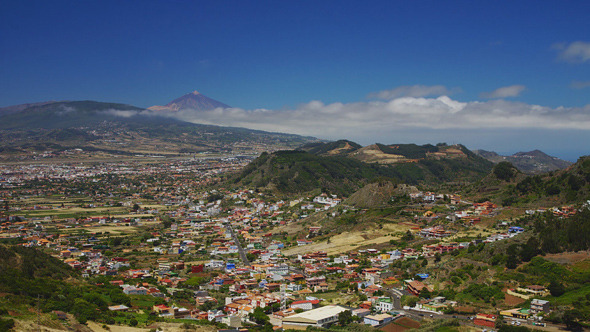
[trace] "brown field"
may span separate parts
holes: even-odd
[[[171,323],[161,322],[152,324],[149,328],[141,328],[124,326],[112,325],[108,325],[109,330],[102,329],[102,325],[94,322],[88,322],[88,326],[90,329],[90,331],[97,332],[145,332],[158,328],[162,331],[167,332],[182,332],[189,331],[208,332],[212,332],[218,330],[212,326],[199,326],[195,325],[192,329],[185,329],[182,327],[182,323]]]
[[[590,259],[590,251],[581,251],[579,252],[568,252],[556,254],[547,254],[544,258],[550,261],[561,264],[571,264],[581,262]]]
[[[509,294],[505,294],[505,298],[504,300],[505,304],[512,307],[512,306],[516,306],[526,302],[526,300]]]
[[[356,158],[360,160],[368,163],[373,162],[381,164],[392,164],[407,160],[407,158],[401,155],[389,154],[382,152],[376,145],[372,145],[360,149],[353,154]]]
[[[407,317],[402,317],[378,329],[381,331],[386,332],[403,332],[410,329],[418,328],[422,325],[420,323]]]
[[[61,230],[62,232],[67,233],[74,233],[81,230],[85,230],[91,233],[102,232],[108,232],[114,235],[126,234],[135,233],[139,228],[132,226],[127,226],[123,225],[94,225],[90,227],[69,228]]]
[[[413,328],[417,328],[420,327],[420,323],[407,317],[403,317],[395,321],[398,323],[398,324]]]
[[[169,323],[163,322],[155,323],[151,326],[147,328],[134,327],[114,325],[107,325],[109,330],[102,328],[103,325],[92,321],[88,321],[86,326],[77,323],[74,318],[68,315],[69,326],[66,326],[59,321],[56,320],[40,319],[40,325],[37,325],[37,320],[25,320],[15,319],[15,331],[32,331],[53,332],[72,331],[74,326],[75,331],[86,332],[147,332],[158,327],[161,331],[168,332],[182,332],[186,331],[207,332],[212,332],[216,330],[216,328],[212,326],[200,326],[194,325],[192,329],[185,329],[182,327],[183,323]]]
[[[346,232],[330,237],[330,243],[324,241],[304,246],[298,246],[285,250],[285,255],[295,255],[318,251],[324,251],[330,254],[338,254],[350,251],[362,246],[367,246],[380,244],[399,239],[399,237],[393,234],[407,231],[410,227],[406,225],[398,224],[385,224],[382,229],[374,228],[358,231]]]

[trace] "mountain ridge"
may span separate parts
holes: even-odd
[[[511,163],[521,171],[527,173],[532,173],[534,174],[559,170],[564,169],[572,165],[573,163],[549,155],[537,149],[526,152],[518,152],[508,156],[504,156],[492,151],[480,150],[473,150],[473,152],[488,160],[497,164],[503,161],[507,161]]]
[[[157,114],[139,107],[123,104],[92,101],[68,101],[64,102],[47,102],[12,106],[0,113],[0,159],[11,158],[18,158],[18,154],[25,154],[32,158],[36,152],[47,151],[61,152],[73,149],[82,149],[86,151],[100,151],[130,156],[148,154],[180,155],[203,152],[252,154],[257,155],[263,151],[295,148],[306,143],[317,142],[317,138],[281,133],[274,133],[243,128],[198,124],[188,122],[169,116]]]

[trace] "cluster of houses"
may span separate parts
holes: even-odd
[[[88,235],[45,232],[42,222],[37,225],[28,221],[2,223],[0,232],[14,234],[26,240],[25,245],[50,248],[68,264],[81,271],[83,276],[102,275],[114,277],[110,284],[119,286],[127,295],[146,295],[164,299],[167,303],[156,305],[151,309],[161,317],[201,319],[225,323],[233,328],[241,326],[257,308],[276,307],[270,317],[273,325],[291,329],[305,329],[309,327],[325,327],[335,322],[343,311],[349,311],[367,325],[382,326],[403,316],[390,297],[383,292],[394,285],[415,296],[434,290],[426,281],[429,276],[421,275],[415,279],[400,281],[397,277],[387,273],[387,267],[395,261],[431,257],[485,242],[492,242],[510,238],[524,232],[523,227],[511,226],[507,231],[469,242],[453,242],[444,239],[455,234],[441,226],[421,227],[412,231],[425,239],[444,240],[434,244],[427,244],[418,249],[389,250],[363,249],[330,258],[325,252],[312,252],[289,258],[281,252],[290,244],[273,236],[268,230],[273,225],[287,225],[313,211],[332,209],[343,202],[337,196],[325,194],[312,198],[289,201],[266,201],[263,194],[250,190],[239,190],[232,192],[213,191],[198,195],[184,195],[179,193],[191,185],[170,180],[172,184],[178,184],[176,191],[150,191],[163,205],[176,206],[162,213],[175,220],[170,227],[153,233],[139,245],[139,249],[158,254],[150,267],[131,269],[129,259],[105,254],[110,248],[103,243],[101,235],[92,233],[92,227],[108,225],[116,220],[132,226],[148,221],[162,221],[158,219],[123,219],[96,217],[58,222],[53,225],[88,230]],[[323,305],[322,300],[313,294],[334,290],[334,283],[330,278],[335,275],[368,299],[355,308],[333,305]],[[194,306],[184,308],[173,305],[171,299],[187,280],[187,273],[197,274],[214,271],[217,275],[194,293]],[[497,211],[497,206],[491,202],[473,203],[465,211],[455,211],[450,217],[474,224]],[[442,297],[420,300],[414,309],[427,312],[440,312],[457,304]],[[530,309],[514,309],[500,314],[507,317],[528,317],[547,310],[548,302],[534,299]],[[412,199],[430,203],[440,200],[450,200],[451,204],[468,204],[456,195],[448,196],[427,192],[410,194]],[[309,237],[295,240],[293,245],[304,246],[313,243],[312,237],[322,232],[320,226],[309,226]],[[208,258],[201,264],[186,265],[181,258],[188,254]],[[221,303],[207,292],[226,290],[231,294]],[[220,196],[231,199],[234,207],[220,218],[223,208]],[[494,315],[478,314],[476,321],[485,326],[486,322],[495,321]],[[254,263],[247,262],[239,263],[239,255],[244,253],[256,258]],[[195,309],[213,301],[217,309],[203,310]],[[122,202],[130,206],[139,197],[135,193]],[[525,289],[509,290],[524,296],[530,287]],[[179,172],[191,172],[191,167],[177,166]],[[159,210],[139,209],[141,213],[156,214]],[[131,310],[124,306],[113,306],[112,311]],[[360,266],[361,258],[371,266]],[[143,281],[147,278],[156,282],[151,284]],[[543,295],[532,293],[531,298]],[[572,213],[562,208],[561,213]],[[427,218],[436,218],[434,213]]]

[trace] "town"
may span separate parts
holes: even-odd
[[[13,166],[1,168],[0,185],[3,210],[0,215],[0,236],[2,240],[40,249],[63,261],[89,282],[100,287],[118,287],[123,295],[107,309],[111,312],[105,323],[150,326],[161,320],[184,320],[205,321],[229,328],[270,324],[275,328],[291,329],[324,328],[336,324],[355,322],[388,331],[392,328],[404,330],[433,322],[453,319],[469,326],[494,329],[499,321],[514,325],[545,326],[552,307],[546,297],[550,295],[549,285],[514,281],[478,289],[475,284],[469,285],[470,297],[460,296],[449,286],[464,283],[457,270],[446,276],[441,272],[442,263],[526,234],[529,226],[519,221],[529,215],[545,213],[546,209],[519,211],[519,215],[504,216],[508,210],[488,201],[469,202],[457,194],[421,191],[415,188],[405,197],[391,197],[392,201],[405,200],[393,228],[373,242],[365,241],[341,250],[321,250],[338,236],[330,229],[311,222],[316,215],[323,215],[333,218],[361,217],[365,211],[347,204],[344,197],[322,192],[312,196],[282,197],[252,189],[208,189],[227,173],[243,167],[248,160],[237,156],[139,165],[126,163],[85,166],[61,164]],[[567,206],[547,209],[560,219],[577,214],[577,209]],[[469,264],[460,268],[467,276],[485,272],[481,267]],[[54,311],[60,317],[67,317],[64,312]]]

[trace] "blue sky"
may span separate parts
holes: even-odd
[[[210,97],[245,111],[267,110],[268,124],[258,129],[272,129],[276,118],[282,130],[328,138],[355,138],[365,145],[375,141],[390,143],[412,140],[418,143],[458,140],[472,148],[482,147],[508,153],[535,147],[571,159],[590,152],[580,141],[588,141],[590,128],[585,126],[590,102],[590,1],[582,1],[243,1],[0,1],[0,106],[48,100],[93,100],[119,102],[145,107],[162,104],[195,89]],[[297,128],[296,117],[285,118],[285,113],[308,109],[299,116],[310,116],[309,103],[319,101],[325,106],[344,104],[349,113],[334,115],[354,118],[354,114],[382,116],[379,112],[365,112],[370,101],[409,97],[434,102],[440,95],[448,95],[454,103],[488,103],[506,99],[507,104],[495,103],[506,109],[543,106],[546,113],[556,113],[564,106],[570,116],[564,120],[558,115],[530,125],[531,118],[509,116],[507,121],[473,132],[474,120],[465,123],[471,130],[450,126],[391,123],[398,135],[369,129],[345,131]],[[210,115],[207,122],[228,125],[258,126],[242,121],[222,119],[217,121]],[[515,140],[495,145],[513,135]],[[517,121],[527,121],[522,131]],[[562,145],[546,138],[557,137]],[[556,117],[560,125],[550,125]]]

